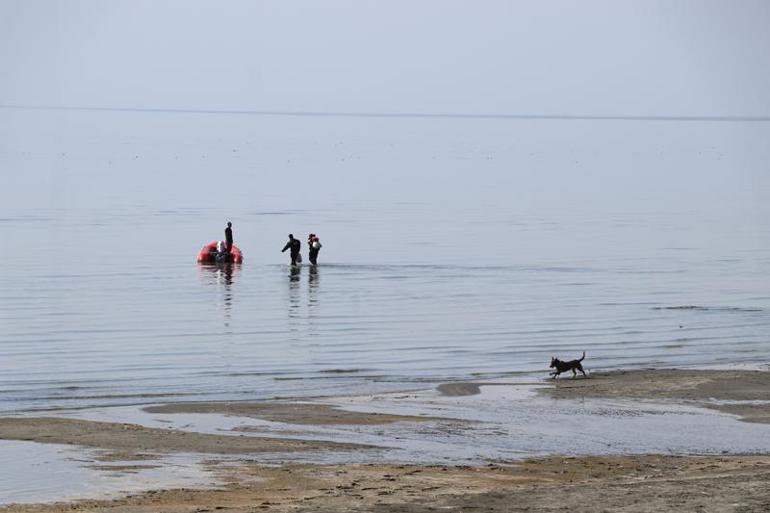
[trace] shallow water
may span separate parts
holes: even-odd
[[[63,416],[99,421],[137,424],[157,428],[223,435],[288,438],[369,444],[374,447],[360,450],[232,455],[173,455],[147,460],[106,464],[96,461],[94,451],[44,444],[0,441],[0,453],[16,460],[13,473],[0,473],[0,503],[57,500],[90,497],[108,497],[122,491],[176,487],[203,487],[216,485],[216,473],[208,471],[204,461],[237,465],[246,462],[267,465],[290,461],[327,464],[378,463],[429,465],[483,465],[493,461],[509,462],[525,458],[555,455],[569,456],[635,454],[709,455],[730,454],[766,454],[770,449],[770,425],[741,422],[734,416],[676,402],[603,399],[558,400],[538,395],[537,390],[543,384],[536,378],[520,376],[513,380],[498,380],[493,383],[480,383],[477,394],[453,397],[441,395],[436,389],[315,400],[348,410],[430,416],[431,420],[377,425],[295,425],[232,415],[176,413],[150,413],[132,406],[97,408],[60,412]],[[110,470],[109,466],[129,465],[130,471]]]
[[[240,399],[381,392],[471,376],[490,377],[545,370],[551,355],[572,359],[587,351],[587,369],[656,366],[687,366],[766,362],[770,357],[770,229],[768,124],[713,123],[325,118],[3,110],[0,119],[0,239],[5,242],[5,263],[0,269],[0,412],[205,399]],[[219,237],[228,218],[247,260],[235,268],[197,266],[194,259],[201,246]],[[318,268],[290,271],[281,248],[289,231],[303,239],[312,230],[324,243]]]
[[[295,425],[233,415],[177,413],[169,414],[149,413],[133,407],[108,408],[67,413],[78,418],[99,421],[135,423],[147,426],[207,433],[296,438],[365,444],[378,448],[346,452],[261,454],[246,456],[262,463],[291,460],[321,463],[393,462],[415,464],[484,464],[495,459],[516,459],[553,455],[660,454],[732,454],[767,453],[770,449],[770,428],[765,424],[741,422],[736,417],[700,407],[676,402],[599,399],[561,400],[540,396],[536,390],[543,385],[531,378],[481,384],[478,395],[447,397],[433,389],[319,400],[347,410],[432,417],[446,420],[375,425]]]
[[[652,404],[639,415],[623,401],[558,402],[529,396],[528,387],[482,387],[480,396],[453,398],[437,396],[434,385],[462,378],[536,380],[553,355],[571,359],[586,350],[586,369],[763,364],[770,360],[770,173],[770,124],[439,119],[388,119],[0,110],[0,238],[5,246],[0,285],[0,413],[76,408],[70,415],[214,432],[252,424],[279,436],[286,426],[233,417],[142,414],[129,405],[176,401],[337,395],[347,407],[455,417],[474,421],[447,425],[303,428],[304,436],[389,446],[387,451],[321,456],[323,462],[376,458],[391,461],[455,463],[546,454],[642,452],[767,452],[766,426],[740,423],[730,417],[686,407]],[[207,479],[193,457],[181,456],[137,475],[88,469],[88,453],[55,446],[1,441],[0,460],[19,462],[0,474],[0,502],[92,496],[161,483],[184,486]],[[194,259],[201,246],[219,237],[228,218],[247,260],[237,267],[197,266]],[[324,243],[318,268],[290,271],[281,248],[289,231],[303,239],[312,230]]]
[[[12,472],[0,472],[0,504],[72,501],[83,499],[120,497],[133,492],[165,488],[214,486],[218,483],[216,477],[202,468],[198,455],[169,455],[151,461],[115,462],[105,463],[97,460],[95,452],[70,446],[1,440],[0,451],[5,462],[14,462]]]

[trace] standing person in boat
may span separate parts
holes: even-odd
[[[309,246],[309,260],[314,267],[317,263],[318,254],[322,246],[318,237],[314,234],[312,234],[312,238],[310,239]]]
[[[289,240],[281,251],[284,252],[288,249],[290,250],[291,262],[291,266],[296,266],[300,253],[301,244],[300,241],[294,238],[293,234],[288,234]]]
[[[224,231],[225,235],[226,250],[229,254],[232,250],[233,244],[232,223],[228,221],[227,226]]]

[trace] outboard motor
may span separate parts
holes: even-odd
[[[217,241],[217,249],[216,253],[215,258],[216,263],[220,264],[221,263],[228,263],[229,261],[230,254],[227,250],[226,242],[222,241]]]

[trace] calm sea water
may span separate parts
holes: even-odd
[[[495,377],[514,372],[545,372],[551,355],[572,359],[585,350],[587,369],[767,363],[770,358],[770,156],[768,123],[712,123],[333,118],[145,113],[34,111],[0,109],[0,237],[4,245],[0,291],[0,411],[223,398],[240,399],[383,391],[470,377]],[[245,263],[230,269],[195,265],[195,255],[204,244],[221,237],[226,220],[233,220],[236,243],[245,253]],[[291,271],[281,250],[290,231],[303,240],[315,231],[324,243],[318,268]]]

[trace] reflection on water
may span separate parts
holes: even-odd
[[[305,346],[310,337],[318,336],[318,321],[319,313],[317,309],[319,301],[319,272],[315,266],[298,266],[289,266],[287,300],[290,340],[297,351],[302,352],[306,350]],[[307,271],[307,282],[303,281],[301,275]]]
[[[314,306],[318,300],[317,295],[317,291],[319,284],[319,275],[317,266],[314,265],[309,268],[308,279],[308,291],[309,289],[308,298],[309,296],[308,303],[309,307]]]
[[[291,342],[296,342],[299,338],[299,334],[301,327],[299,321],[301,314],[300,309],[301,303],[300,299],[301,277],[301,266],[289,266],[289,288],[288,305],[289,307],[288,314],[290,321],[289,329],[292,335]]]
[[[290,270],[289,275],[290,282],[297,282],[300,280],[301,272],[301,266],[297,265],[298,266],[290,266],[289,269]]]
[[[199,264],[199,268],[209,284],[218,286],[217,302],[224,315],[224,324],[226,328],[230,327],[231,316],[233,297],[233,285],[236,274],[240,268],[240,264],[226,263],[207,263],[205,264]]]

